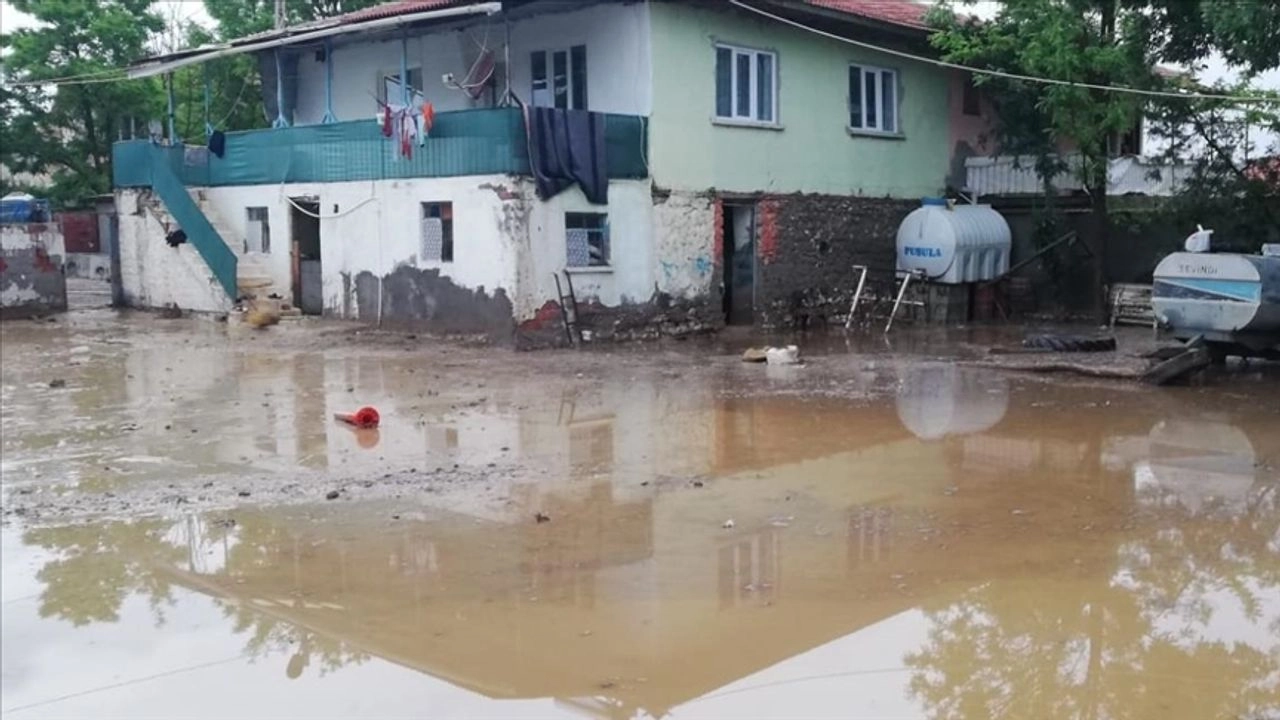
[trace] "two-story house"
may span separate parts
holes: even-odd
[[[964,158],[973,155],[985,119],[963,75],[884,51],[929,54],[923,4],[900,0],[627,0],[613,2],[405,0],[322,21],[140,61],[133,75],[154,75],[236,54],[255,54],[261,69],[263,102],[274,128],[186,140],[198,146],[139,140],[118,143],[114,154],[125,293],[136,304],[221,311],[245,294],[284,296],[308,312],[442,331],[485,332],[496,338],[561,336],[557,280],[571,276],[586,326],[600,334],[695,330],[729,323],[786,324],[795,307],[851,290],[853,264],[893,267],[896,226],[920,199],[963,184]],[[569,145],[575,149],[562,174],[593,179],[552,195],[538,190]]]

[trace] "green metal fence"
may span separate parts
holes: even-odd
[[[495,108],[440,113],[428,138],[413,147],[412,157],[404,157],[394,142],[382,135],[379,125],[371,120],[227,133],[224,156],[218,159],[199,147],[161,148],[144,141],[117,142],[113,155],[114,180],[117,187],[149,187],[153,172],[147,166],[156,156],[147,149],[161,150],[162,160],[187,186],[215,186],[371,180],[497,174],[530,174],[530,170],[523,116],[518,108]],[[647,125],[642,116],[606,115],[607,172],[610,178],[647,178]]]

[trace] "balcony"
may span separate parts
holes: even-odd
[[[383,136],[378,122],[367,120],[226,133],[225,154],[220,158],[211,155],[203,146],[158,147],[146,140],[119,141],[113,148],[113,178],[115,187],[152,187],[155,150],[160,149],[171,170],[187,187],[334,182],[498,174],[527,175],[531,173],[523,117],[520,108],[489,108],[440,113],[424,145],[414,145],[412,158],[404,158],[392,140]],[[644,117],[606,114],[607,175],[611,179],[637,179],[647,177],[647,123]]]

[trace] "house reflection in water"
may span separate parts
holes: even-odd
[[[1178,514],[1133,520],[1151,481],[1179,489],[1206,478],[1252,497],[1266,485],[1244,458],[1207,470],[1198,463],[1156,457],[1186,432],[1158,425],[1145,445],[1114,440],[1141,436],[1141,422],[1102,412],[1049,413],[1015,400],[1004,380],[947,368],[911,379],[895,404],[777,397],[679,400],[646,385],[567,394],[553,418],[542,412],[500,418],[499,439],[536,452],[549,470],[539,478],[513,479],[501,508],[461,513],[445,502],[413,512],[374,504],[242,512],[221,560],[168,567],[172,579],[253,614],[412,668],[494,698],[559,698],[564,707],[603,717],[661,716],[721,706],[726,689],[795,676],[796,668],[831,662],[880,662],[887,688],[930,712],[994,690],[975,686],[979,661],[1014,695],[1040,696],[1039,679],[1078,707],[1123,670],[1114,664],[1090,669],[1084,682],[1062,678],[1077,657],[998,652],[998,648],[1102,647],[1092,612],[1107,612],[1107,647],[1141,663],[1147,650],[1166,653],[1168,680],[1149,679],[1145,691],[1111,690],[1100,717],[1143,716],[1154,696],[1182,697],[1176,677],[1210,670],[1194,636],[1173,649],[1157,637],[1149,598],[1166,597],[1161,567],[1128,563],[1137,551],[1192,554],[1207,578],[1231,569],[1214,555],[1214,543],[1263,554],[1277,525],[1275,501],[1204,527],[1190,548],[1161,545],[1162,531],[1184,521]],[[1198,688],[1205,710],[1254,678],[1236,661],[1221,665],[1221,678]],[[473,433],[427,430],[429,441],[466,455]],[[305,649],[280,670],[291,676],[308,671]],[[1245,453],[1245,442],[1212,444],[1226,454]],[[813,702],[839,701],[840,688],[832,685]],[[1119,575],[1132,578],[1132,591],[1116,587]]]

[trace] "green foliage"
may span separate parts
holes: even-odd
[[[217,23],[219,36],[223,39],[234,39],[273,28],[273,0],[204,0],[206,10]],[[351,12],[380,4],[381,0],[291,0],[286,5],[288,24],[295,24]]]
[[[79,84],[6,86],[0,92],[0,160],[10,171],[51,175],[54,185],[49,195],[62,207],[110,190],[109,159],[111,142],[116,139],[123,116],[148,116],[157,112],[158,86],[154,81],[116,81]],[[5,53],[6,82],[17,83],[75,76],[97,78],[120,76],[117,70],[143,54],[150,35],[163,27],[162,19],[150,11],[150,0],[12,0],[14,9],[31,15],[41,24],[0,36],[0,47]]]

